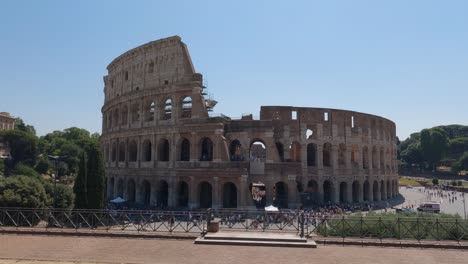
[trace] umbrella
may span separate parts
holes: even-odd
[[[126,202],[126,200],[120,197],[118,197],[114,199],[109,202],[116,203],[122,203]]]
[[[272,205],[265,207],[265,211],[270,211],[274,212],[279,211],[278,208]]]

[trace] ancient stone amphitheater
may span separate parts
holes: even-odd
[[[283,208],[293,208],[330,203],[359,203],[369,201],[378,201],[393,198],[398,192],[395,124],[389,120],[378,116],[351,111],[332,109],[285,106],[261,106],[259,120],[254,120],[250,114],[237,119],[211,114],[216,102],[208,97],[202,75],[195,71],[187,48],[179,36],[175,36],[147,43],[126,52],[112,61],[108,67],[108,75],[104,77],[105,104],[102,108],[103,121],[101,142],[104,154],[107,183],[107,199],[121,197],[136,205],[169,208],[250,208],[273,204]]]

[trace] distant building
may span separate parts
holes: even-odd
[[[6,112],[0,112],[0,131],[5,130],[9,130],[14,129],[15,118],[8,113]],[[0,158],[2,159],[6,158],[10,156],[10,151],[7,145],[3,141],[1,137],[0,138]]]

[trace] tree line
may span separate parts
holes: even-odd
[[[399,143],[398,149],[402,167],[407,168],[416,167],[422,170],[434,170],[439,165],[444,165],[450,167],[453,173],[458,173],[461,171],[468,171],[468,126],[458,125],[448,125],[446,126],[437,126],[432,128],[424,129],[419,132],[411,134],[409,138]]]
[[[11,158],[0,160],[0,206],[13,207],[49,207],[54,206],[60,208],[89,208],[98,209],[104,206],[104,195],[105,185],[103,161],[102,154],[99,147],[99,133],[92,134],[84,129],[73,127],[60,131],[54,131],[43,136],[37,136],[33,126],[25,124],[23,120],[18,118],[15,123],[15,129],[0,131],[0,140],[9,146]],[[55,162],[51,156],[58,158]]]

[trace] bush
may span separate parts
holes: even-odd
[[[16,207],[37,208],[41,208],[46,206],[48,201],[48,197],[42,184],[39,179],[34,178],[26,176],[14,176],[9,178],[0,177],[0,207]]]
[[[46,174],[51,166],[51,164],[49,160],[45,158],[40,158],[36,164],[35,166],[35,170],[39,173],[42,174]]]
[[[21,175],[33,177],[38,178],[40,177],[39,173],[33,169],[34,168],[28,166],[21,163],[19,163],[15,166],[14,170],[14,174],[17,175]]]
[[[433,178],[435,179],[432,179],[432,184],[436,186],[437,185],[439,185],[439,180],[437,178]]]
[[[5,175],[5,161],[2,159],[0,159],[0,176]]]
[[[57,201],[55,207],[56,208],[66,209],[73,208],[74,196],[74,195],[73,191],[71,187],[63,184],[57,184],[56,187],[56,194],[54,192],[54,187],[53,183],[45,183],[44,186],[46,193],[48,197],[48,205],[53,207],[54,205],[54,198],[55,194],[56,196]]]

